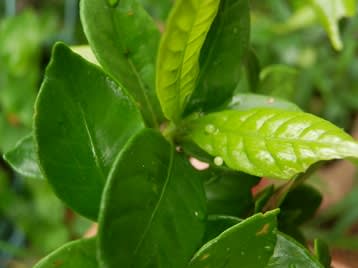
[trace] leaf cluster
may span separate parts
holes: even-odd
[[[250,49],[249,35],[250,31],[249,4],[247,0],[176,0],[170,12],[162,35],[153,19],[137,0],[82,0],[81,5],[81,20],[90,46],[99,62],[94,65],[62,43],[56,44],[36,102],[32,134],[4,157],[20,172],[42,177],[48,180],[58,197],[80,214],[97,222],[99,226],[97,237],[73,242],[62,247],[34,266],[38,268],[60,265],[67,267],[283,267],[329,267],[329,258],[322,242],[317,242],[316,257],[304,247],[304,241],[298,227],[313,215],[321,200],[316,190],[302,184],[316,163],[327,160],[358,157],[358,143],[342,130],[331,123],[313,115],[303,112],[295,105],[281,98],[257,95],[254,88],[260,85],[254,53]],[[263,176],[287,181],[277,189],[269,187],[254,198],[251,189]],[[207,162],[210,167],[204,171],[197,170],[189,163],[192,156]],[[245,69],[249,83],[249,94],[237,93]],[[271,83],[277,88],[279,79],[273,78]],[[308,203],[297,202],[298,198],[305,198]],[[165,9],[156,16],[166,17]],[[287,233],[303,243],[296,242]]]

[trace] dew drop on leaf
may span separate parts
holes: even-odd
[[[223,165],[224,161],[222,157],[218,156],[214,158],[214,164],[218,166],[219,166]]]
[[[265,246],[264,249],[268,251],[269,251],[273,248],[270,246]]]
[[[209,124],[205,126],[205,130],[208,134],[212,134],[215,133],[216,129],[216,127],[214,125],[210,124]]]

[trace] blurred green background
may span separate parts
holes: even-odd
[[[283,97],[296,103],[304,110],[321,116],[352,133],[357,124],[358,98],[358,16],[343,18],[338,21],[343,47],[341,51],[335,50],[324,28],[320,22],[312,18],[311,11],[301,4],[305,1],[269,0],[251,0],[252,14],[251,32],[252,52],[246,61],[242,80],[238,86],[238,91],[252,91],[275,97]],[[31,133],[33,106],[50,53],[52,44],[59,39],[71,45],[87,44],[80,26],[78,11],[78,0],[0,0],[0,152],[4,153],[13,148],[19,139]],[[76,215],[57,199],[45,181],[39,178],[24,178],[13,172],[6,162],[0,158],[0,267],[29,267],[40,258],[67,241],[82,236],[92,223]],[[305,234],[310,238],[319,237],[325,240],[334,248],[347,250],[354,253],[358,250],[358,186],[356,182],[356,170],[348,172],[342,166],[334,179],[338,185],[328,183],[324,178],[324,173],[316,173],[311,182],[326,194],[326,206],[322,208],[316,219],[305,226]],[[158,26],[162,25],[172,2],[171,0],[141,0],[150,13],[158,19]],[[333,196],[339,196],[331,201],[332,191],[341,191]],[[337,187],[344,180],[346,187]],[[255,82],[255,75],[259,78],[259,82]]]

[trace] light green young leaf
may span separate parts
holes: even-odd
[[[200,52],[208,32],[218,10],[220,0],[177,0],[169,16],[166,28],[161,41],[160,46],[157,63],[157,75],[156,79],[157,87],[157,94],[165,116],[169,119],[174,121],[178,121],[191,95],[195,88],[199,72],[199,60]]]
[[[252,175],[288,179],[301,172],[305,171],[309,166],[318,161],[354,157],[358,157],[358,144],[353,138],[331,123],[313,115],[301,112],[282,111],[278,109],[263,108],[244,111],[226,111],[215,113],[187,122],[187,137],[193,141],[204,150],[216,158],[218,164],[224,164],[233,169],[243,171]]]
[[[98,268],[99,266],[96,259],[96,241],[95,237],[90,239],[84,239],[71,242],[66,244],[53,252],[36,264],[33,268],[54,268],[58,267],[71,268]]]
[[[160,35],[158,30],[153,20],[147,13],[137,0],[124,0],[114,1],[114,5],[110,5],[108,0],[84,0],[80,2],[81,4],[81,18],[84,30],[89,43],[102,67],[130,92],[137,102],[143,117],[147,124],[152,127],[158,127],[163,119],[163,117],[155,91],[155,64]]]
[[[130,140],[117,159],[109,176],[108,183],[104,191],[99,226],[99,250],[102,267],[115,268],[129,268],[136,267],[141,268],[160,267],[183,268],[189,261],[195,251],[200,245],[204,234],[206,214],[206,203],[201,174],[193,168],[183,154],[177,154],[174,148],[165,140],[161,134],[150,129],[145,129]]]
[[[40,170],[38,163],[37,154],[36,156],[35,146],[32,133],[19,141],[14,149],[8,152],[4,155],[4,159],[9,163],[14,170],[20,174],[25,177],[32,178],[43,179],[43,176]]]
[[[338,22],[341,18],[354,16],[356,9],[356,0],[309,0],[314,9],[316,13],[318,19],[328,33],[334,48],[338,50],[341,50],[343,46],[340,36]]]
[[[228,267],[232,268],[237,267],[254,268],[265,267],[269,260],[274,250],[276,241],[276,216],[278,211],[271,211],[264,214],[259,213],[233,226],[226,230],[218,236],[207,243],[195,254],[188,267],[193,268],[220,267]]]
[[[38,96],[35,108],[36,112],[34,119],[34,135],[37,148],[39,163],[44,176],[48,179],[56,194],[69,206],[86,217],[96,220],[98,214],[102,191],[110,169],[118,153],[127,142],[129,138],[144,127],[143,121],[137,108],[125,90],[117,85],[114,81],[103,73],[101,69],[85,60],[62,43],[57,43],[54,48],[52,59],[46,71],[45,77]]]
[[[232,95],[242,75],[241,68],[245,64],[244,60],[247,55],[249,44],[250,21],[248,0],[221,0],[219,10],[217,15],[208,34],[200,54],[200,71],[198,80],[198,84],[188,104],[187,111],[194,111],[200,109],[207,111],[214,109],[226,102]]]

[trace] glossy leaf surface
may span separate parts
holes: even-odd
[[[70,268],[80,268],[84,267],[89,268],[99,268],[96,258],[96,238],[90,239],[84,239],[71,242],[54,251],[35,265],[34,268],[57,268],[61,267]]]
[[[226,108],[234,110],[243,111],[258,108],[272,108],[284,110],[289,111],[295,111],[297,112],[301,110],[297,105],[293,103],[280,98],[255,94],[243,93],[241,94],[235,94],[230,102]]]
[[[312,164],[318,161],[351,157],[358,157],[358,145],[351,136],[329,122],[307,113],[299,112],[292,112],[266,108],[264,109],[254,109],[247,111],[226,111],[210,114],[187,123],[187,136],[207,152],[216,157],[222,158],[227,166],[233,169],[243,171],[252,175],[288,179],[301,172],[305,171]]]
[[[8,152],[4,155],[4,159],[9,163],[14,170],[20,174],[25,177],[34,178],[44,178],[40,170],[38,163],[33,137],[31,134],[19,141],[19,142],[14,149]]]
[[[62,44],[57,44],[54,49],[52,60],[47,68],[44,80],[36,103],[35,130],[35,138],[38,149],[39,161],[45,176],[53,187],[58,196],[66,202],[69,206],[85,216],[93,219],[97,219],[102,190],[110,168],[116,156],[130,137],[144,127],[140,114],[126,93],[112,80],[108,77],[97,67],[89,63]]]
[[[210,178],[205,184],[205,188],[208,205],[208,214],[220,214],[236,216],[244,216],[253,206],[253,201],[251,189],[259,180],[259,178],[243,173],[239,172],[219,170],[212,170]]]
[[[84,30],[90,45],[103,68],[125,87],[136,100],[146,122],[150,126],[157,126],[161,123],[162,117],[160,107],[155,92],[155,64],[157,51],[159,43],[159,32],[153,20],[136,0],[120,0],[118,4],[110,6],[107,0],[86,0],[81,2],[81,17]]]
[[[356,12],[356,5],[357,5],[355,0],[309,0],[314,9],[316,13],[317,17],[328,33],[334,48],[338,50],[341,50],[343,46],[340,36],[338,23],[339,19],[345,17],[349,17],[353,16]]]
[[[208,32],[218,10],[220,0],[176,0],[168,19],[166,29],[162,37],[160,45],[157,63],[157,77],[156,81],[157,87],[157,93],[165,116],[171,120],[178,121],[195,88],[199,72],[199,60],[200,52]]]
[[[219,11],[208,34],[200,54],[200,72],[197,87],[190,101],[190,110],[202,108],[205,110],[211,110],[221,105],[231,97],[241,77],[241,69],[244,64],[244,58],[247,54],[249,45],[249,33],[250,29],[249,10],[249,5],[247,0],[222,0],[220,3]]]
[[[133,138],[118,158],[110,175],[109,181],[105,190],[100,221],[99,239],[101,262],[106,267],[144,267],[166,267],[181,268],[185,267],[203,239],[206,216],[206,202],[201,177],[191,166],[183,155],[179,155],[159,133],[146,129]]]
[[[257,214],[226,230],[218,236],[204,245],[195,255],[191,261],[188,267],[192,268],[209,267],[226,267],[230,268],[239,267],[252,268],[265,267],[273,252],[276,241],[276,217],[277,211],[272,211],[265,214]]]
[[[276,245],[274,253],[270,260],[270,261],[266,267],[269,268],[280,268],[284,267],[305,268],[323,268],[323,266],[311,255],[309,251],[293,239],[279,232],[278,232]]]

